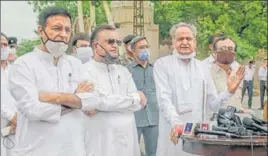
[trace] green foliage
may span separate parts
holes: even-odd
[[[238,60],[249,59],[256,56],[258,49],[267,49],[267,1],[189,1],[163,1],[153,0],[154,6],[154,23],[159,25],[160,37],[160,41],[166,39],[170,39],[169,31],[172,25],[182,21],[194,24],[198,30],[198,57],[202,59],[210,54],[208,47],[208,37],[213,34],[220,32],[224,32],[225,33],[235,40],[238,46],[237,57]],[[28,3],[34,7],[36,12],[39,12],[48,6],[57,6],[67,8],[70,12],[74,20],[77,15],[77,1],[33,1]],[[102,5],[100,7],[96,7],[96,23],[99,25],[107,22]],[[89,7],[89,1],[83,1],[83,10],[84,16],[89,16],[90,12]]]
[[[77,11],[77,1],[51,1],[45,0],[47,1],[32,1],[28,2],[28,4],[33,6],[34,8],[34,12],[40,13],[40,11],[50,6],[55,6],[65,8],[69,11],[72,17],[72,22],[74,21],[77,16],[78,12]],[[103,9],[101,1],[99,1],[100,6],[95,8],[96,14],[96,23],[97,25],[102,24],[107,22],[107,18],[106,20],[104,9]],[[90,4],[89,6],[90,1],[82,1],[83,13],[84,16],[89,17],[90,15]]]
[[[17,52],[18,56],[20,56],[28,52],[31,52],[34,48],[35,47],[41,44],[41,40],[39,39],[37,40],[22,40],[19,45],[18,48]]]
[[[198,30],[198,44],[199,58],[204,58],[209,54],[208,47],[208,36],[219,32],[223,32],[225,33],[235,40],[238,46],[237,59],[240,60],[255,57],[258,49],[267,49],[267,2],[265,1],[202,1],[180,1],[164,2],[154,1],[155,23],[160,25],[160,39],[170,38],[168,31],[173,24],[183,21],[195,24]]]

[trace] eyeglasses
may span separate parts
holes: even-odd
[[[109,39],[105,41],[107,42],[107,43],[111,45],[114,45],[116,42],[120,47],[122,45],[122,41],[120,40],[113,39]]]

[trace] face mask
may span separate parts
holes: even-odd
[[[43,30],[47,38],[47,40],[45,43],[42,38],[42,41],[46,47],[48,51],[49,51],[52,56],[57,57],[58,57],[64,54],[68,48],[68,44],[62,41],[56,41],[49,39],[49,38],[46,33],[44,29]]]
[[[118,56],[116,56],[115,57],[110,55],[108,51],[103,47],[99,44],[98,45],[105,51],[105,55],[101,57],[103,57],[103,62],[106,64],[113,64],[117,63],[118,59],[119,61]]]
[[[139,60],[142,61],[148,61],[149,59],[149,50],[147,49],[141,49],[138,55]]]
[[[82,63],[84,63],[88,62],[93,55],[93,52],[91,47],[79,47],[81,48],[77,48],[77,52],[76,57],[82,61]]]
[[[173,56],[174,54],[177,58],[182,59],[190,59],[195,57],[196,56],[196,52],[195,51],[187,55],[182,55],[181,53],[174,49],[173,52]]]
[[[8,47],[4,48],[1,48],[1,60],[7,60],[9,53],[8,49],[9,51]]]
[[[58,57],[64,54],[68,48],[68,44],[64,43],[65,42],[53,41],[48,39],[46,43],[45,44],[45,45],[47,49],[50,53],[52,56],[57,57]]]
[[[215,58],[216,62],[218,62],[222,64],[231,64],[234,60],[235,57],[234,54],[228,51],[225,51],[221,52],[217,52],[216,55],[216,60]]]
[[[9,54],[16,54],[16,49],[14,48],[9,48]]]

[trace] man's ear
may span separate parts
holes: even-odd
[[[209,44],[209,48],[212,52],[213,49],[213,45],[211,44]]]
[[[43,35],[44,32],[42,26],[40,25],[38,25],[37,31],[39,35]]]

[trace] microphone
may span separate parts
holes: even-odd
[[[268,133],[268,131],[267,127],[261,126],[257,124],[251,119],[247,117],[246,117],[244,118],[243,119],[243,124],[249,127],[251,126],[255,126],[254,127],[267,133]]]
[[[195,136],[196,135],[200,133],[203,134],[209,134],[214,135],[225,136],[229,138],[242,138],[238,135],[226,132],[217,131],[209,130],[201,130],[200,128],[196,127],[194,131]]]
[[[212,126],[212,130],[217,131],[221,131],[230,133],[235,134],[239,136],[251,136],[253,135],[253,131],[247,130],[246,128],[242,127],[237,127],[233,126],[227,127],[220,127]]]
[[[252,118],[252,120],[258,124],[263,125],[264,124],[268,124],[268,121],[263,120],[258,118],[255,116],[251,114]]]
[[[224,125],[226,127],[233,126],[237,126],[236,123],[231,120],[227,119],[218,118],[218,125]]]
[[[238,135],[226,132],[216,131],[210,130],[209,131],[207,127],[209,127],[209,126],[202,124],[186,123],[182,135],[191,136],[197,135],[200,134],[206,134],[211,135],[224,136],[230,138],[240,138],[240,136]]]

